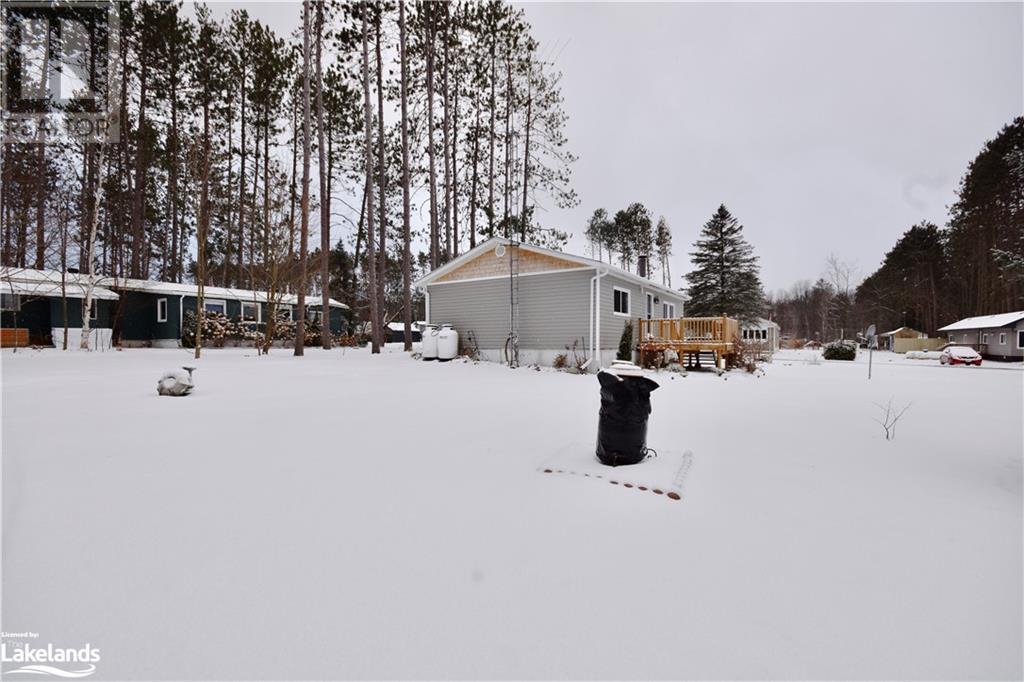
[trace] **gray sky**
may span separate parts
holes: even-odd
[[[689,267],[688,252],[703,223],[722,202],[738,217],[761,260],[763,281],[770,292],[820,275],[830,251],[858,266],[861,277],[872,272],[903,230],[924,219],[943,225],[961,175],[984,143],[1022,111],[1023,4],[729,4],[523,3],[544,55],[555,56],[562,72],[570,146],[579,157],[573,181],[582,203],[575,209],[540,212],[542,223],[575,233],[568,250],[586,254],[582,230],[595,207],[613,212],[637,200],[668,220],[674,235],[673,284],[679,287]],[[285,34],[299,24],[299,6],[276,3],[247,3],[250,13]]]

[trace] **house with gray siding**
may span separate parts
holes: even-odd
[[[950,343],[971,347],[978,351],[984,358],[1017,361],[1024,360],[1024,310],[1010,313],[972,317],[963,319],[939,329],[947,338]]]
[[[614,361],[625,323],[640,318],[675,318],[684,315],[683,294],[617,267],[596,260],[497,237],[486,241],[418,280],[414,286],[425,295],[428,324],[452,324],[460,336],[460,348],[478,350],[482,359],[504,363],[509,360],[510,334],[518,335],[519,363],[548,365],[575,343],[577,353],[591,359],[591,371]]]

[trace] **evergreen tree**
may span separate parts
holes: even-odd
[[[759,274],[758,258],[753,254],[753,248],[745,239],[742,232],[743,228],[722,204],[712,217],[703,227],[700,237],[694,244],[695,250],[690,253],[695,269],[686,276],[689,283],[687,311],[694,316],[711,316],[726,315],[745,320],[757,317],[761,312],[764,300]]]
[[[661,216],[658,221],[655,236],[655,246],[659,259],[659,265],[662,276],[662,285],[671,287],[671,273],[669,260],[672,254],[672,238],[671,231],[664,216]]]

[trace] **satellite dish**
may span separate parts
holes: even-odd
[[[872,324],[867,328],[866,335],[869,338],[873,337],[876,333],[876,325]]]
[[[497,258],[502,258],[505,254],[506,250],[504,244],[500,244],[494,248],[494,253]]]

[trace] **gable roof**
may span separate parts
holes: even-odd
[[[747,322],[741,322],[741,327],[749,329],[770,328],[781,329],[779,324],[771,320],[761,317],[759,317]]]
[[[963,319],[939,329],[938,331],[950,331],[997,328],[1008,326],[1024,319],[1024,311],[1013,312],[993,315],[971,317]]]
[[[681,299],[685,299],[685,295],[682,291],[674,290],[610,264],[582,256],[578,256],[531,244],[517,242],[501,237],[493,237],[477,245],[476,247],[430,272],[413,283],[414,287],[421,289],[499,244],[514,244],[521,248],[535,253],[576,263],[583,268],[596,268],[644,287]]]

